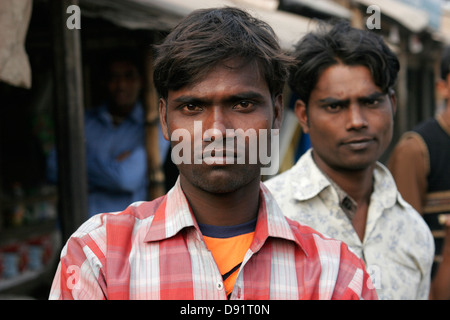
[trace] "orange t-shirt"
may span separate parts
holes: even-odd
[[[256,227],[256,219],[252,220],[252,221],[242,224],[234,226],[216,226],[199,224],[200,230],[202,231],[207,247],[211,252],[222,276],[227,296],[229,297],[233,289],[240,267],[253,239],[255,227]]]

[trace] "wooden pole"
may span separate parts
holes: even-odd
[[[145,69],[144,78],[144,102],[146,113],[146,140],[147,162],[147,167],[149,179],[149,191],[148,193],[149,201],[165,194],[165,189],[164,184],[165,178],[160,158],[159,141],[159,118],[158,97],[153,80],[153,55],[151,49],[148,49],[144,58]]]
[[[81,54],[80,34],[78,29],[67,29],[66,22],[68,17],[67,8],[71,5],[76,5],[79,1],[71,0],[51,0],[51,5],[54,55],[55,111],[56,143],[58,158],[59,177],[58,200],[59,198],[58,210],[64,241],[87,219],[87,180],[85,158],[84,131],[84,119]]]

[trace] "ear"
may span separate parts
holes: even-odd
[[[391,90],[391,92],[389,92],[389,100],[390,98],[393,113],[393,117],[395,116],[397,109],[397,100],[396,95],[394,91],[395,90]]]
[[[166,100],[162,98],[160,98],[159,101],[159,114],[161,127],[163,135],[166,140],[170,141],[170,137],[168,128],[167,117],[167,107]]]
[[[309,124],[306,105],[302,100],[298,99],[295,104],[295,110],[294,108],[295,113],[304,133],[308,133],[309,131]]]
[[[283,98],[282,94],[280,94],[275,98],[274,103],[274,112],[273,129],[280,129],[281,127],[283,115]]]

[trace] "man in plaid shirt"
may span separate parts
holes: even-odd
[[[236,8],[196,10],[182,21],[157,48],[154,79],[160,97],[159,106],[160,118],[164,136],[172,145],[172,158],[178,167],[180,174],[175,186],[164,196],[149,202],[135,202],[122,212],[99,214],[91,218],[75,232],[64,247],[50,295],[51,299],[327,299],[376,299],[377,295],[363,264],[342,242],[328,238],[308,227],[285,218],[270,193],[260,181],[263,160],[251,161],[253,152],[259,153],[276,140],[282,117],[282,92],[291,58],[282,53],[271,28],[265,23]],[[256,140],[250,136],[256,131]]]

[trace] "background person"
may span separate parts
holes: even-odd
[[[445,100],[445,109],[434,118],[424,121],[410,131],[404,134],[394,149],[388,162],[388,166],[404,199],[410,203],[423,217],[433,232],[436,250],[432,273],[433,280],[429,298],[449,300],[450,296],[450,46],[443,51],[441,60],[440,77],[437,83],[437,91]],[[444,219],[440,220],[441,215]]]
[[[110,53],[105,64],[106,89],[108,94],[105,102],[98,107],[85,111],[85,133],[86,159],[88,182],[88,204],[89,216],[102,212],[122,211],[132,202],[146,200],[148,191],[147,158],[145,146],[145,112],[140,100],[140,94],[142,87],[142,81],[137,55],[127,50],[120,49]],[[47,161],[47,175],[50,181],[57,182],[57,157],[56,150],[52,150]],[[158,146],[164,155],[168,147],[159,128],[160,141]]]
[[[393,90],[399,68],[399,61],[380,37],[371,32],[352,28],[345,21],[336,25],[330,31],[320,30],[306,35],[296,46],[295,56],[297,63],[291,70],[289,86],[300,96],[296,103],[295,112],[304,131],[309,134],[312,147],[291,169],[267,181],[266,185],[275,197],[285,215],[292,219],[308,225],[329,236],[343,241],[365,261],[380,299],[428,299],[433,246],[432,236],[429,229],[417,212],[402,199],[388,170],[377,161],[386,149],[392,138],[396,99]]]

